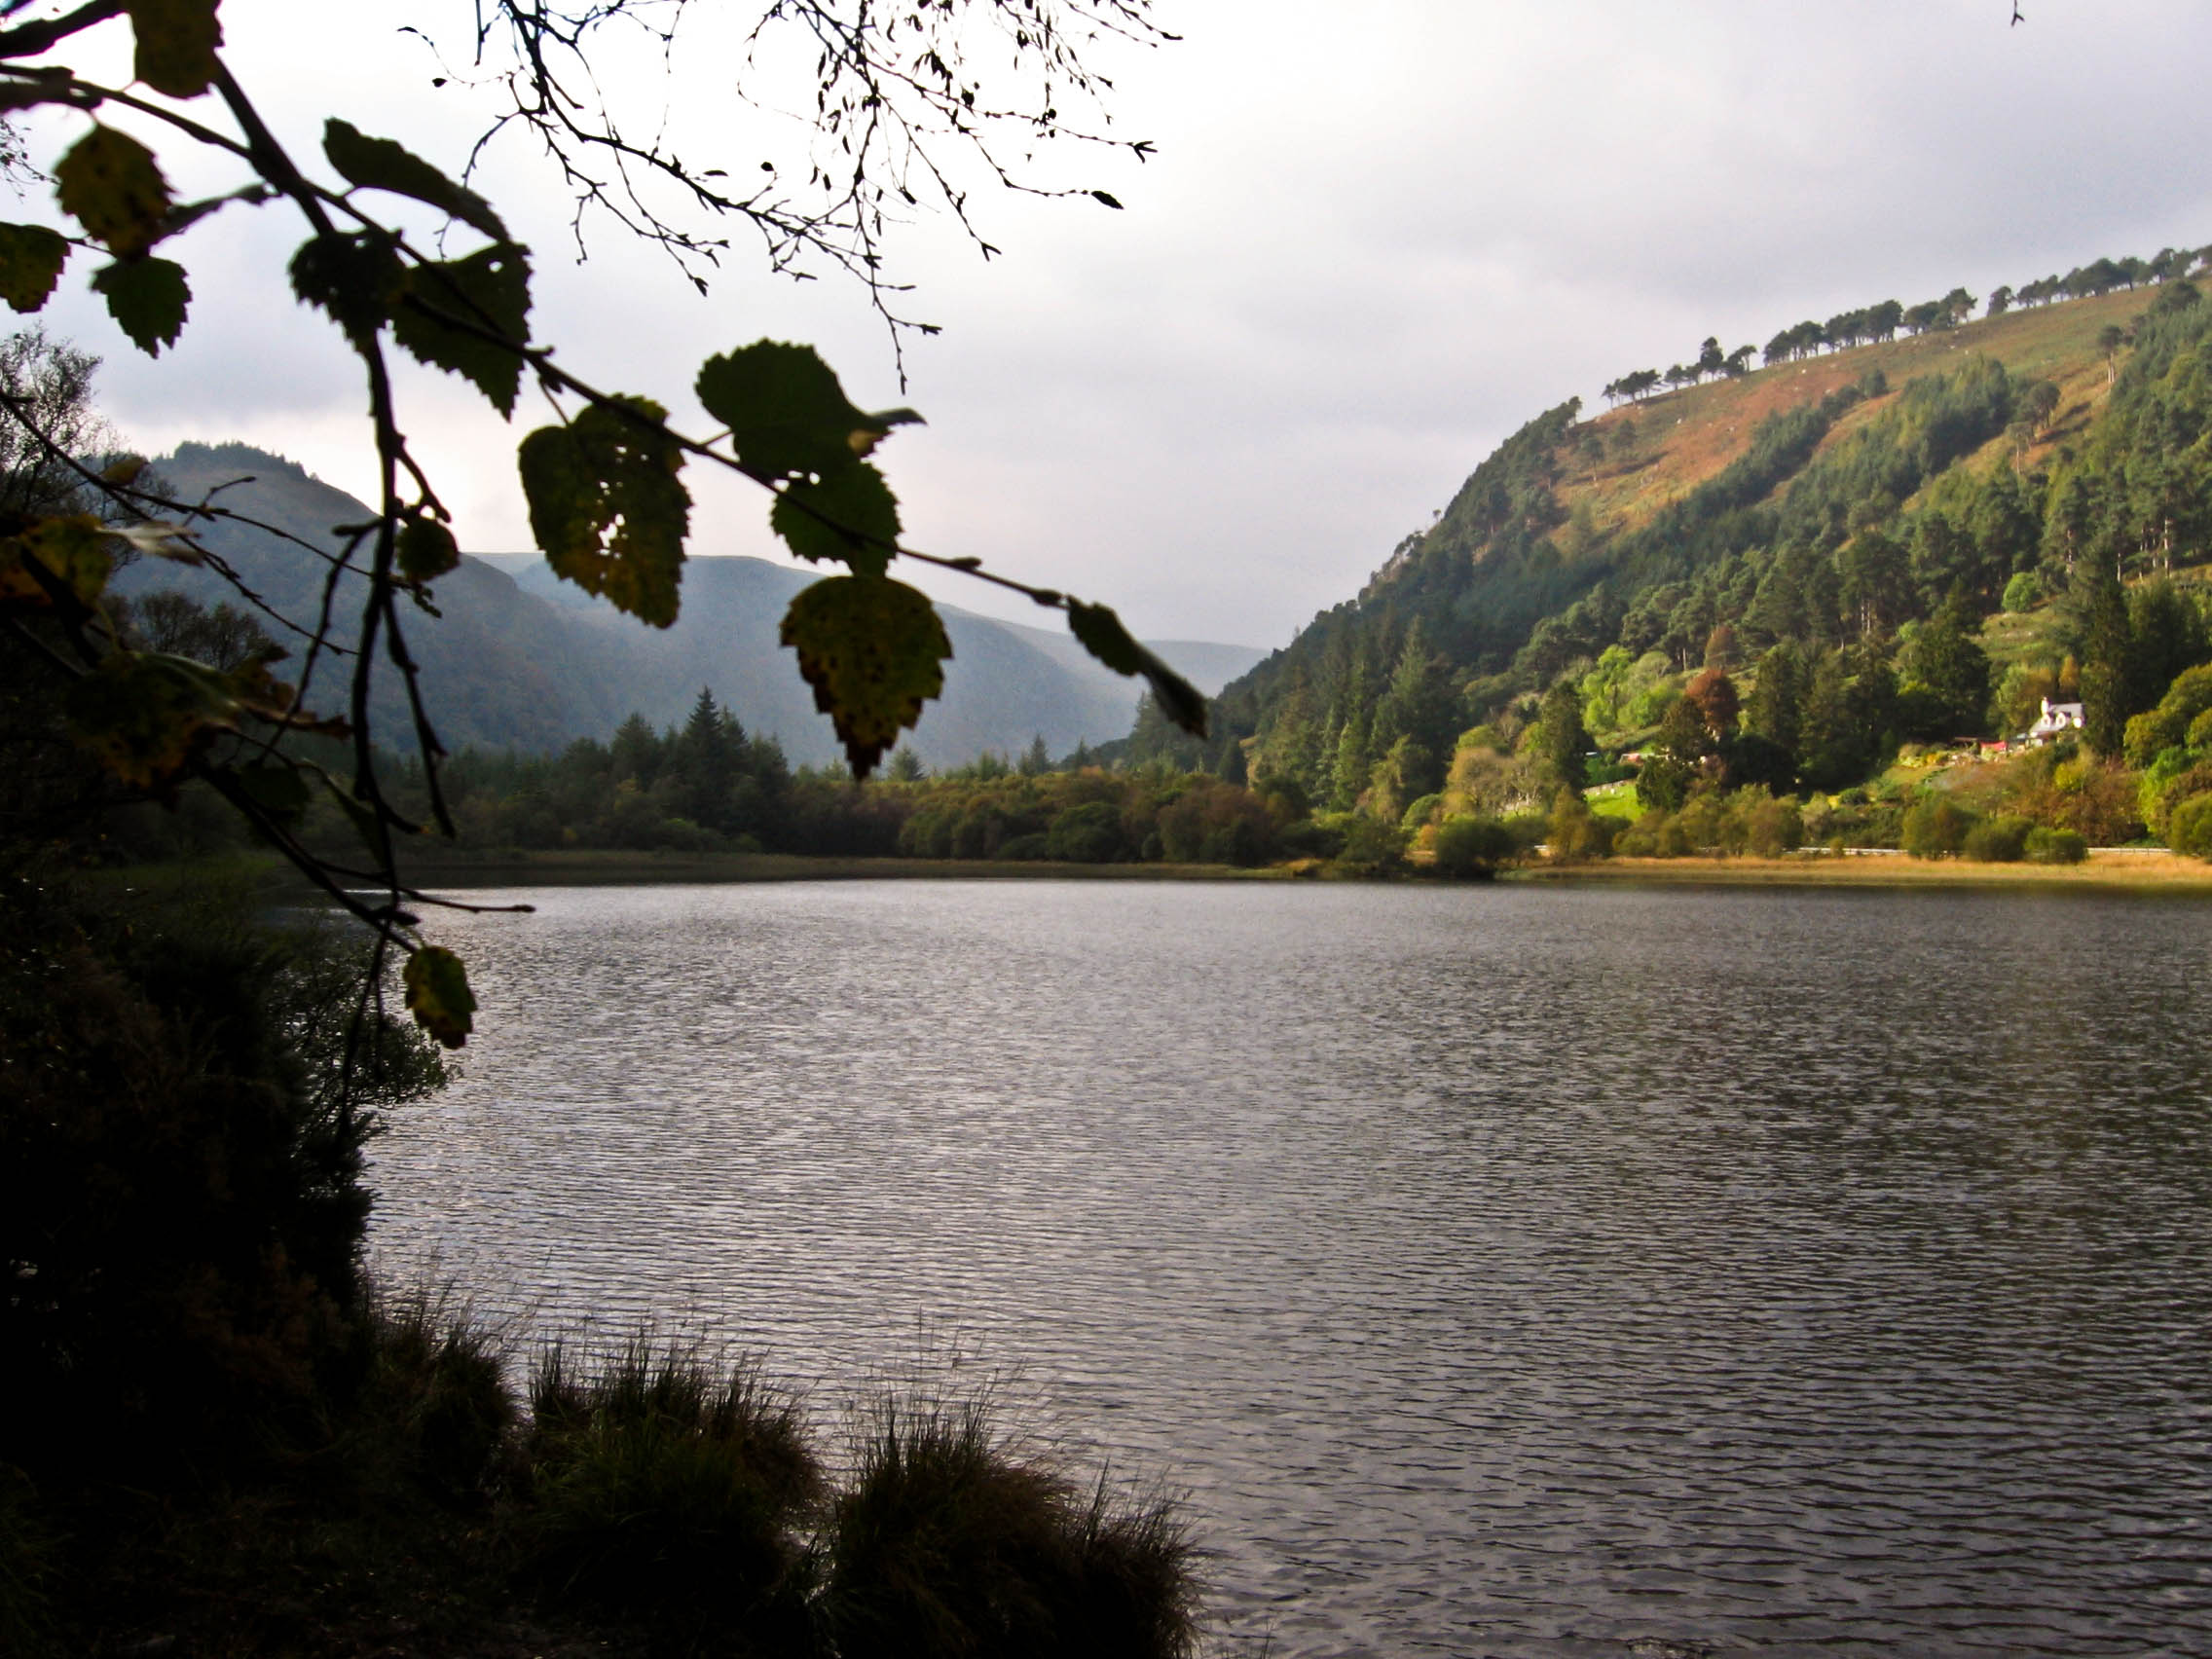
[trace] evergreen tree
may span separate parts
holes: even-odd
[[[1580,792],[1587,778],[1587,753],[1592,742],[1583,722],[1581,700],[1572,682],[1564,680],[1554,684],[1545,694],[1539,710],[1535,746],[1560,789]]]
[[[2087,569],[2086,627],[2080,672],[2084,739],[2101,756],[2120,754],[2125,723],[2130,714],[2132,637],[2126,600],[2116,571],[2110,561],[2101,557],[2090,562]]]

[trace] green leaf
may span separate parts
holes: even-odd
[[[173,344],[182,330],[191,294],[183,268],[172,261],[151,256],[112,263],[94,274],[91,286],[105,297],[111,314],[132,342],[151,356],[158,357],[163,347]]]
[[[296,766],[279,761],[254,763],[239,767],[233,775],[244,793],[280,824],[295,824],[304,816],[310,802],[310,790],[306,779]]]
[[[447,178],[440,170],[392,140],[365,135],[344,120],[326,119],[323,149],[333,167],[356,187],[386,191],[421,201],[469,225],[497,242],[510,240],[502,222],[482,196]]]
[[[227,676],[203,663],[167,654],[118,650],[107,655],[94,670],[70,685],[63,700],[73,738],[122,782],[142,789],[166,785],[215,731],[234,728],[242,708]]]
[[[396,550],[399,571],[407,580],[419,582],[431,580],[454,570],[459,565],[460,553],[453,534],[443,525],[428,518],[415,518],[402,525],[397,537]]]
[[[513,414],[524,363],[517,348],[528,342],[530,264],[523,248],[504,242],[455,261],[424,264],[407,273],[399,303],[391,313],[394,339],[422,362],[468,378],[505,417]],[[484,339],[476,333],[442,321],[424,307],[504,336],[513,346]]]
[[[555,572],[654,626],[667,627],[676,620],[690,498],[678,477],[684,455],[665,434],[597,404],[564,426],[541,427],[525,438],[517,456],[535,537]],[[641,397],[620,400],[647,421],[657,424],[666,418],[660,406]]]
[[[406,1004],[418,1022],[439,1043],[450,1050],[462,1047],[472,1029],[474,1013],[478,1006],[468,984],[461,959],[443,947],[428,945],[417,948],[407,959],[402,976]]]
[[[106,243],[118,257],[129,258],[145,251],[162,234],[172,201],[152,152],[136,139],[109,127],[98,125],[65,154],[55,168],[58,203],[81,223],[89,235]]]
[[[135,38],[134,73],[137,79],[163,94],[183,99],[205,92],[217,69],[216,49],[224,40],[217,15],[219,0],[127,0]]]
[[[696,393],[707,412],[728,428],[741,467],[763,482],[807,475],[829,476],[866,456],[893,425],[920,421],[920,417],[904,409],[870,415],[861,411],[846,397],[836,377],[811,347],[763,340],[734,352],[709,358],[697,377]]]
[[[0,541],[0,605],[27,608],[51,608],[55,598],[25,562],[32,558],[47,574],[58,580],[82,604],[89,607],[98,599],[112,571],[108,531],[90,513],[43,518]]]
[[[42,308],[55,287],[69,252],[67,240],[47,227],[0,222],[0,297],[17,313],[34,313]]]
[[[1071,598],[1067,602],[1071,631],[1092,656],[1121,675],[1145,677],[1161,713],[1180,727],[1201,737],[1207,734],[1206,701],[1196,688],[1131,636],[1109,607],[1088,604]]]
[[[827,578],[797,594],[781,625],[781,643],[797,650],[800,672],[814,689],[817,707],[831,718],[857,777],[866,777],[882,754],[897,743],[900,730],[916,724],[924,702],[942,692],[941,663],[953,654],[941,621],[926,595],[877,574]]]
[[[901,527],[896,498],[876,467],[866,462],[856,462],[825,475],[820,482],[794,481],[779,492],[770,514],[771,527],[797,556],[813,561],[843,560],[859,574],[880,575],[894,555]]]
[[[363,233],[357,236],[321,235],[301,245],[290,264],[291,284],[300,300],[321,309],[356,340],[365,340],[387,320],[406,284],[406,274],[388,238],[380,233]]]

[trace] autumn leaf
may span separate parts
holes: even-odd
[[[516,347],[528,341],[530,265],[524,249],[505,242],[454,261],[428,263],[407,272],[391,312],[393,338],[424,363],[460,375],[473,383],[502,415],[511,416],[519,391],[524,361]],[[491,330],[515,345],[485,339],[475,328]],[[448,317],[476,327],[456,326]]]
[[[894,425],[921,420],[910,409],[868,415],[850,403],[833,372],[810,346],[763,341],[707,360],[697,377],[696,392],[708,412],[727,428],[741,467],[763,482],[810,475],[829,476],[866,456]]]
[[[1206,702],[1201,694],[1157,655],[1132,638],[1111,608],[1071,599],[1067,602],[1071,632],[1093,657],[1123,676],[1143,676],[1163,715],[1186,731],[1201,737],[1207,734]]]
[[[158,357],[163,347],[174,344],[185,320],[191,293],[184,269],[171,261],[151,256],[112,263],[94,274],[91,286],[105,298],[111,315],[134,343],[150,356]]]
[[[801,674],[813,688],[818,709],[830,717],[856,775],[865,777],[904,729],[917,723],[923,703],[942,692],[942,663],[953,655],[942,623],[928,598],[915,589],[876,574],[827,578],[799,592],[781,625],[781,643],[797,650]]]
[[[164,95],[185,99],[204,92],[218,68],[216,50],[224,40],[217,15],[219,0],[127,0],[135,38],[134,70],[136,78]]]
[[[459,184],[394,140],[366,135],[342,119],[326,119],[322,147],[332,166],[353,186],[403,195],[435,207],[499,242],[510,241],[505,227],[490,204],[479,194]]]
[[[63,209],[78,220],[89,235],[105,243],[121,259],[143,253],[163,234],[172,198],[151,151],[136,139],[105,125],[97,125],[61,158],[55,168],[56,197]]]
[[[402,974],[406,1004],[416,1019],[437,1042],[449,1049],[461,1049],[472,1029],[477,1003],[470,989],[461,959],[444,947],[427,945],[417,948],[408,958]]]
[[[73,738],[123,783],[138,788],[161,788],[174,778],[198,749],[217,731],[234,728],[243,707],[233,686],[221,671],[187,658],[152,652],[114,651],[70,686],[63,701]]]
[[[401,528],[396,538],[396,558],[401,576],[410,581],[427,581],[449,572],[459,565],[460,553],[454,535],[444,525],[427,518],[409,519]]]
[[[43,307],[55,288],[69,251],[67,240],[48,227],[9,223],[0,225],[0,297],[17,313],[35,313]]]
[[[24,608],[51,608],[55,597],[27,561],[31,561],[88,608],[99,597],[112,571],[109,531],[89,513],[46,517],[0,540],[0,604]]]
[[[524,439],[517,456],[534,535],[555,573],[654,626],[666,627],[676,621],[690,498],[677,476],[684,461],[681,447],[657,428],[666,412],[645,398],[621,400],[642,419],[630,420],[616,409],[593,404],[567,424],[540,428]]]
[[[813,561],[843,560],[859,574],[880,575],[895,552],[901,527],[896,498],[877,468],[866,462],[856,462],[830,473],[819,481],[796,480],[780,491],[770,512],[770,525],[795,555]]]

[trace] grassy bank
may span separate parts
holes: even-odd
[[[1746,885],[1808,885],[1886,887],[2016,887],[2048,889],[2157,891],[2212,897],[2212,865],[2163,850],[2092,849],[2085,864],[2067,866],[1916,859],[1900,854],[1791,856],[1778,859],[1750,857],[1615,858],[1579,864],[1532,866],[1515,872],[1511,879],[1541,882],[1633,881]]]

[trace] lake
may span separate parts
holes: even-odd
[[[1208,1545],[1225,1649],[1259,1654],[1611,1655],[1703,1641],[1720,1652],[2146,1654],[2212,1650],[2212,904],[2041,892],[1098,883],[1020,880],[536,890],[536,916],[434,918],[431,934],[467,957],[483,1007],[461,1081],[377,1143],[373,1248],[389,1277],[440,1272],[531,1330],[692,1329],[758,1352],[827,1416],[880,1379],[922,1374],[957,1390],[995,1374],[1019,1421],[1184,1491]]]

